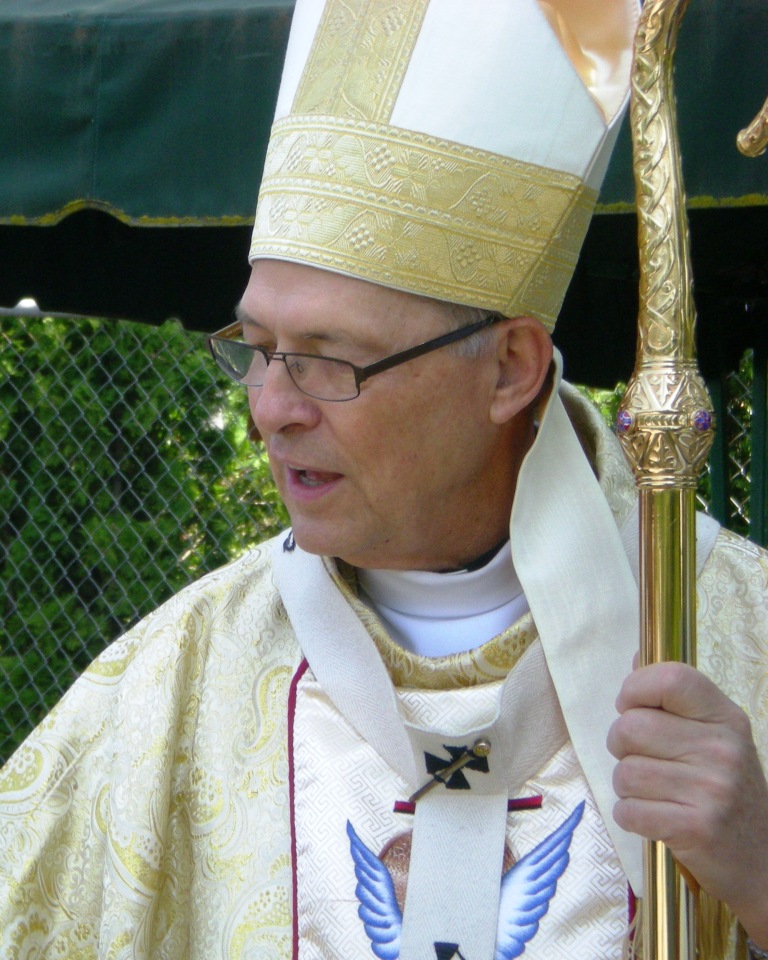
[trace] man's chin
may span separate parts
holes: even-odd
[[[343,549],[343,540],[339,536],[337,531],[330,531],[326,529],[318,528],[318,524],[308,524],[298,519],[293,523],[293,537],[295,542],[304,552],[321,556],[339,556],[339,551]]]
[[[298,518],[293,527],[293,537],[295,542],[304,552],[320,556],[326,556],[341,560],[354,567],[367,568],[376,568],[387,564],[383,563],[379,553],[367,543],[361,544],[360,539],[347,536],[336,524],[329,526],[303,522]]]

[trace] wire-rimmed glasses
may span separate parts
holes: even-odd
[[[318,400],[337,402],[352,400],[359,396],[361,384],[370,377],[440,348],[464,339],[504,319],[501,314],[493,313],[484,319],[441,335],[363,367],[357,366],[345,360],[313,354],[294,352],[271,351],[261,346],[249,344],[238,338],[243,336],[242,322],[238,321],[207,338],[209,348],[218,365],[230,378],[243,385],[253,387],[263,386],[268,366],[274,360],[283,361],[294,384],[304,394]]]

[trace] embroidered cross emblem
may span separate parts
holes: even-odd
[[[464,767],[484,773],[488,773],[489,767],[487,758],[491,750],[490,741],[480,737],[471,747],[458,747],[444,746],[450,757],[450,761],[425,751],[425,765],[432,778],[409,798],[409,802],[414,803],[440,782],[448,789],[471,789],[471,785],[462,771]]]

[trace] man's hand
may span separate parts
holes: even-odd
[[[746,715],[708,679],[692,667],[675,663],[663,663],[636,669],[624,683],[616,702],[620,716],[609,731],[608,748],[618,761],[612,781],[619,799],[614,808],[615,821],[624,829],[664,843],[707,893],[729,905],[756,944],[768,949],[768,789]]]

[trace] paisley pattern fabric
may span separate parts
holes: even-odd
[[[104,652],[0,772],[0,956],[14,960],[43,957],[65,960],[247,960],[284,960],[296,956],[293,929],[294,862],[291,844],[291,689],[303,658],[271,578],[267,544],[178,594]],[[542,822],[525,814],[515,815],[514,858],[522,857],[555,830],[582,800],[586,800],[584,820],[574,831],[571,858],[586,844],[601,852],[588,854],[590,863],[607,863],[608,874],[567,869],[538,935],[544,957],[616,957],[627,925],[620,872],[585,790],[579,788],[579,769],[567,743],[555,758],[542,758],[542,769],[529,787],[552,798]],[[751,715],[762,762],[768,765],[768,557],[763,550],[723,531],[699,579],[699,666]],[[427,661],[394,646],[373,614],[354,597],[354,572],[333,567],[341,603],[352,603],[372,633],[409,709],[417,709],[419,689],[433,689],[442,697],[500,679],[537,640],[533,624],[523,618],[510,631],[472,652]],[[632,509],[632,484],[611,434],[574,394],[566,402],[618,521]],[[592,922],[583,884],[603,891],[607,917],[590,952],[568,952],[573,923],[583,932]],[[379,826],[357,815],[352,826],[362,841],[378,856]],[[321,942],[301,949],[304,956],[333,957]],[[344,855],[353,870],[348,840]]]
[[[0,957],[145,958],[284,957],[290,955],[290,879],[285,698],[300,655],[270,581],[262,550],[258,550],[173,598],[97,660],[2,770],[0,788]]]

